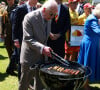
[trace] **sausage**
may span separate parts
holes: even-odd
[[[48,70],[50,70],[54,67],[49,67]]]
[[[59,67],[60,66],[55,66],[54,65],[53,70],[57,70]]]
[[[75,73],[75,75],[79,74],[80,71],[78,69]]]
[[[61,72],[65,69],[63,68],[61,68],[60,71]]]
[[[60,67],[56,70],[59,71],[60,71],[62,67]]]
[[[73,69],[70,69],[69,73],[72,75],[73,71]]]
[[[69,73],[70,69],[66,69],[62,72],[66,73]]]
[[[70,74],[74,75],[76,71],[77,70],[72,70],[74,71]]]

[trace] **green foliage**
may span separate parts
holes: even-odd
[[[38,0],[39,2],[43,4],[46,0]]]
[[[6,0],[0,0],[0,4],[2,1],[7,3]]]

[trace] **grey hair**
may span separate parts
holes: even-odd
[[[100,17],[100,3],[98,3],[95,7],[93,11],[93,14]]]
[[[46,10],[49,10],[58,6],[57,2],[54,0],[47,0],[42,6],[42,8],[46,8]]]

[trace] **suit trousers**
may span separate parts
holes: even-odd
[[[9,58],[10,61],[8,67],[7,68],[7,72],[13,72],[16,68],[16,60],[14,59],[16,59],[15,55],[13,55],[14,48],[12,38],[12,33],[11,26],[8,22],[6,25],[5,33],[6,33],[4,40],[4,44],[6,48]]]
[[[5,38],[4,43],[5,46],[9,57],[10,60],[13,52],[13,46],[12,39],[11,35],[7,35]]]
[[[28,90],[30,82],[33,78],[34,76],[34,90],[43,90],[43,86],[40,79],[39,74],[39,69],[35,68],[35,67],[31,70],[30,71],[30,66],[29,66],[26,64],[21,64],[21,75],[19,83],[19,89],[17,90]]]

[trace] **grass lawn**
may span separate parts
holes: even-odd
[[[6,69],[8,65],[9,61],[7,53],[5,47],[4,49],[3,43],[0,43],[0,90],[18,90],[18,80],[16,76],[13,76],[6,74]]]
[[[0,90],[18,90],[18,80],[16,76],[13,76],[6,74],[6,69],[8,65],[9,62],[7,53],[5,47],[4,48],[3,43],[0,43]],[[94,84],[90,84],[91,88],[91,90],[100,90],[100,83],[92,83]]]

